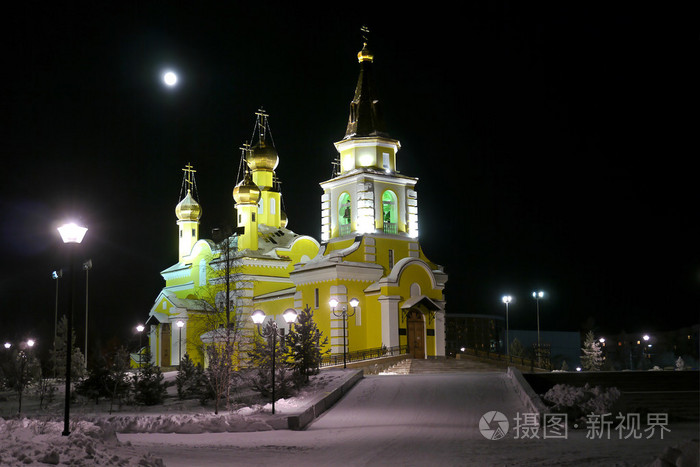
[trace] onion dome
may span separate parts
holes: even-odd
[[[237,184],[233,191],[233,197],[237,204],[257,204],[261,196],[261,192],[257,185],[252,180],[250,172],[246,171],[244,178],[239,184]]]
[[[286,228],[288,221],[286,214],[284,211],[280,211],[280,224],[282,228]]]
[[[367,61],[372,62],[374,57],[372,52],[367,48],[367,43],[365,42],[362,49],[358,54],[358,62],[363,63],[361,62]]]
[[[202,215],[202,211],[201,206],[197,202],[192,196],[190,190],[188,190],[187,194],[178,204],[175,209],[175,213],[179,220],[184,221],[198,221]]]
[[[264,140],[260,140],[252,149],[247,158],[247,162],[251,170],[274,170],[277,166],[279,162],[279,157],[276,150],[273,146],[267,144]]]

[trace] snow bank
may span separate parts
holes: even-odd
[[[93,423],[85,421],[78,421],[71,423],[71,436],[62,436],[63,422],[30,419],[6,420],[0,418],[0,466],[52,465],[65,464],[73,466],[111,465],[151,467],[150,466],[163,466],[163,461],[148,454],[139,454],[128,445],[120,445],[113,432],[106,431]]]

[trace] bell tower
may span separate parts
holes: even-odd
[[[362,49],[357,55],[360,68],[359,76],[351,104],[345,135],[341,141],[334,143],[339,154],[333,178],[320,184],[324,191],[322,198],[322,241],[328,241],[334,238],[357,235],[380,233],[414,238],[418,238],[417,194],[414,187],[418,179],[401,175],[397,168],[397,153],[400,148],[400,142],[390,137],[386,130],[373,79],[374,55],[368,47],[368,30],[363,28],[364,40]]]

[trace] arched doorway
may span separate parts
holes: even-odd
[[[407,330],[408,352],[414,358],[425,359],[425,327],[422,313],[412,308],[407,315]]]

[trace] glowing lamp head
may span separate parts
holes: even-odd
[[[35,341],[32,339],[28,339],[27,342],[27,346],[31,348],[32,347],[35,345]]]
[[[532,297],[536,299],[543,298],[544,294],[544,292],[542,291],[536,291],[532,292]]]
[[[7,342],[4,343],[4,348],[6,349],[10,349],[12,345],[11,343]]]
[[[643,339],[644,341],[648,341],[650,338],[650,336],[645,334],[643,337]]]
[[[57,229],[64,243],[81,243],[88,229],[71,222],[62,226]]]
[[[356,298],[352,298],[349,303],[354,308],[356,308],[359,304],[359,300]]]
[[[328,303],[329,303],[330,307],[334,309],[335,308],[337,307],[339,303],[337,299],[333,298],[331,299],[330,299]]]
[[[502,299],[503,303],[508,304],[512,302],[512,296],[508,295],[506,295],[502,297]]]
[[[144,331],[145,327],[142,325],[140,324],[136,326],[136,331],[140,333]]]
[[[283,313],[283,317],[286,323],[292,323],[296,322],[297,318],[297,312],[293,309],[288,309]]]
[[[251,318],[255,324],[262,324],[266,316],[264,312],[261,310],[256,310],[251,314]]]
[[[176,324],[178,328],[182,328],[184,325],[185,324],[183,320],[178,320],[176,323]]]

